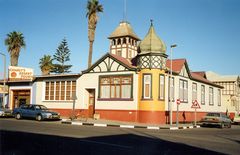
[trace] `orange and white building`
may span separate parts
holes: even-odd
[[[208,112],[218,111],[219,112],[225,112],[226,110],[222,102],[221,89],[224,88],[208,80],[203,72],[191,72],[186,59],[178,59],[172,60],[172,78],[170,75],[170,61],[168,58],[166,45],[155,32],[153,24],[151,23],[149,30],[145,37],[141,42],[128,22],[122,22],[109,37],[110,43],[110,51],[104,55],[89,68],[85,70],[80,74],[52,75],[40,76],[34,77],[29,86],[30,87],[31,99],[29,104],[42,104],[61,113],[62,116],[70,116],[74,105],[75,112],[80,113],[85,113],[88,117],[92,117],[104,119],[134,122],[164,124],[170,122],[170,111],[172,111],[172,121],[176,122],[177,98],[181,101],[179,108],[179,121],[183,121],[182,114],[185,111],[186,121],[192,122],[194,119],[194,113],[195,109],[192,109],[192,103],[197,101],[200,107],[197,111],[197,119],[199,119]],[[10,107],[13,107],[14,102],[10,102]],[[13,84],[9,89],[14,90]]]

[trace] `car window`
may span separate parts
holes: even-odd
[[[35,106],[36,111],[37,110],[40,110],[41,109],[40,106]]]
[[[47,107],[46,107],[42,105],[40,107],[41,110],[48,110]]]
[[[207,116],[220,117],[220,113],[208,113]]]
[[[22,105],[21,108],[24,109],[28,109],[29,106],[27,105]]]
[[[35,109],[33,105],[29,106],[29,109],[34,110]]]

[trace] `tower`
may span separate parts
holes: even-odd
[[[164,42],[158,37],[154,29],[152,21],[148,32],[144,39],[140,42],[139,47],[137,58],[137,65],[139,69],[139,73],[138,74],[139,78],[138,107],[139,111],[138,116],[138,122],[147,122],[154,123],[165,122],[165,85],[166,77],[165,79],[166,61],[167,57],[166,52],[166,46]]]
[[[143,40],[141,42],[139,46],[138,60],[138,64],[139,68],[144,69],[166,69],[166,65],[167,55],[165,54],[166,52],[166,46],[164,42],[158,37],[154,29],[152,22],[151,21],[151,25],[147,34]]]
[[[119,26],[114,30],[108,38],[110,41],[110,52],[111,54],[115,54],[119,56],[123,57],[127,59],[131,59],[135,57],[137,55],[137,51],[138,41],[140,41],[140,40],[136,34],[134,32],[131,26],[128,22],[124,21],[122,22],[120,22]]]

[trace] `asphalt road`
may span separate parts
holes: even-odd
[[[32,120],[18,120],[6,118],[0,118],[0,155],[12,155],[43,154],[41,155],[50,154],[54,155],[65,154],[69,155],[72,154],[139,154],[195,154],[239,154],[240,150],[240,126],[234,126],[230,129],[206,128],[179,130],[165,130],[129,129],[109,127],[78,126],[61,124],[59,121],[49,121],[39,122]]]

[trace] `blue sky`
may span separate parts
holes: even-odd
[[[137,34],[142,40],[148,31],[150,24],[150,19],[153,19],[155,30],[160,37],[167,45],[167,54],[169,54],[171,44],[176,43],[178,46],[174,49],[173,58],[186,58],[188,62],[190,69],[194,71],[206,71],[210,70],[224,75],[231,74],[240,74],[240,2],[239,0],[137,0],[127,0],[127,19]],[[87,68],[88,47],[86,8],[87,0],[0,0],[0,52],[5,53],[7,57],[7,65],[10,65],[10,57],[4,44],[6,34],[15,30],[23,33],[26,41],[26,48],[21,50],[19,61],[19,66],[33,68],[36,75],[40,75],[39,60],[44,54],[53,55],[62,39],[66,36],[71,54],[72,73],[77,73]],[[97,27],[93,53],[93,62],[97,61],[99,58],[109,51],[109,41],[107,38],[123,18],[124,6],[124,0],[99,0],[104,8],[104,12],[99,15],[99,21]],[[3,62],[0,58],[0,78],[2,77],[3,67]]]

